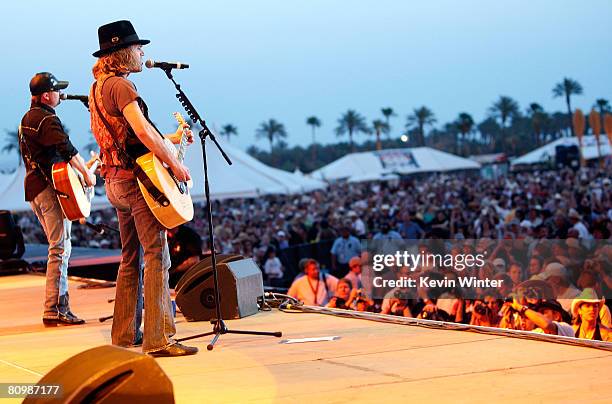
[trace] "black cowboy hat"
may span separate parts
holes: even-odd
[[[151,42],[148,40],[140,39],[130,21],[125,20],[121,20],[98,27],[98,34],[100,50],[93,53],[93,57],[99,57],[114,51],[136,44],[145,45]]]
[[[542,301],[538,303],[534,309],[537,311],[548,309],[558,312],[561,316],[563,321],[567,323],[571,323],[571,316],[561,305],[557,300],[552,300],[548,299]]]

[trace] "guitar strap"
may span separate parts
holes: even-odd
[[[93,97],[96,110],[103,123],[110,134],[115,148],[117,150],[119,158],[125,166],[132,170],[137,179],[141,182],[154,200],[162,206],[166,207],[170,203],[168,199],[155,185],[142,169],[126,151],[117,144],[116,139],[116,135],[110,124],[108,122],[105,117],[101,112],[96,99],[96,91],[97,81],[93,85]]]

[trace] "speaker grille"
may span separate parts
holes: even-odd
[[[217,265],[218,273],[221,315],[222,319],[235,319],[245,317],[257,313],[259,309],[258,302],[263,295],[263,279],[261,270],[252,259],[243,259]],[[214,280],[212,274],[212,267],[207,267],[192,271],[190,276],[177,291],[176,303],[185,317],[189,321],[206,321],[216,317],[214,286]]]

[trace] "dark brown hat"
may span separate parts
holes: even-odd
[[[136,44],[145,45],[151,42],[148,40],[140,39],[130,21],[125,20],[121,20],[104,25],[98,28],[98,34],[100,49],[92,54],[95,57],[100,57],[111,52]]]

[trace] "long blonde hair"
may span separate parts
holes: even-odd
[[[132,50],[132,46],[136,46],[138,45],[133,45],[126,48],[123,48],[102,56],[97,60],[92,69],[93,75],[96,80],[101,76],[112,74],[120,75],[127,74],[133,71],[137,71],[140,67],[139,62],[135,56],[135,54]]]

